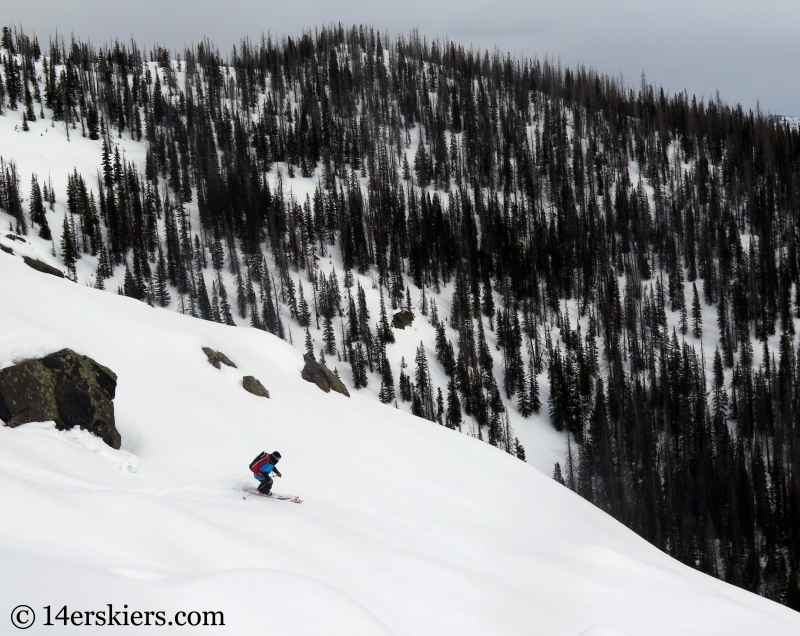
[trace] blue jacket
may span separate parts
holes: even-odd
[[[275,467],[275,465],[271,463],[267,462],[258,470],[260,472],[254,473],[254,477],[259,481],[263,481],[268,478],[268,477]]]

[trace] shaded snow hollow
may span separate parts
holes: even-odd
[[[78,431],[58,432],[45,423],[0,430],[0,632],[6,633],[11,608],[26,603],[40,614],[30,633],[87,633],[86,627],[43,628],[43,605],[86,611],[127,604],[129,611],[224,611],[226,627],[195,628],[195,633],[242,635],[256,629],[276,634],[521,635],[652,636],[686,634],[788,635],[800,633],[800,614],[681,565],[543,473],[488,444],[386,406],[357,391],[350,400],[301,380],[302,352],[264,331],[213,324],[35,272],[15,256],[0,253],[0,366],[66,346],[90,356],[119,374],[115,413],[123,444],[119,452]],[[237,488],[252,482],[246,465],[258,451],[278,449],[284,456],[276,491],[302,495],[303,505],[244,496]],[[249,394],[241,386],[242,375],[256,375],[270,391],[269,401]],[[207,363],[202,346],[222,351],[239,366],[217,370]],[[114,633],[140,633],[140,628],[116,627]]]

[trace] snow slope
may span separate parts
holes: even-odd
[[[91,356],[119,374],[115,411],[124,446],[117,452],[81,431],[57,432],[47,423],[0,429],[0,632],[13,634],[8,622],[12,607],[28,604],[40,615],[29,633],[87,633],[84,627],[44,628],[43,606],[94,612],[112,604],[115,610],[164,611],[169,619],[178,611],[224,611],[225,627],[194,628],[198,633],[243,634],[256,629],[282,635],[299,634],[500,634],[637,636],[720,634],[786,635],[800,633],[800,614],[683,566],[538,470],[483,442],[380,404],[367,395],[325,394],[300,378],[301,352],[267,333],[202,321],[32,271],[16,256],[0,253],[0,366],[67,346]],[[275,490],[302,495],[303,505],[244,496],[237,488],[251,482],[246,464],[261,450],[281,450],[283,475]],[[239,367],[217,370],[207,363],[201,346],[223,350]],[[241,377],[252,373],[271,391],[268,401],[242,390]],[[117,627],[115,633],[139,632],[134,627]]]
[[[60,246],[63,218],[68,215],[66,197],[68,176],[75,171],[84,177],[92,194],[96,195],[98,173],[102,170],[102,141],[82,136],[80,126],[68,133],[65,125],[41,118],[29,123],[30,130],[22,133],[20,113],[8,109],[0,118],[0,159],[14,162],[21,180],[20,190],[26,214],[29,206],[30,178],[34,174],[42,185],[49,181],[57,195],[54,209],[46,212],[54,239],[52,243],[39,238],[34,231],[27,233],[24,244],[7,239],[5,230],[0,233],[0,243],[64,270]],[[435,328],[427,317],[421,315],[421,292],[406,274],[405,278],[415,307],[416,319],[410,328],[395,333],[397,341],[387,347],[387,356],[393,370],[396,389],[402,358],[409,366],[407,373],[413,374],[416,348],[422,341],[425,345],[433,386],[442,390],[446,397],[448,378],[434,357]],[[545,410],[526,419],[518,413],[515,397],[509,400],[503,395],[514,434],[524,445],[529,463],[551,475],[555,462],[564,463],[566,436],[552,428]],[[277,163],[269,174],[268,179],[273,192],[277,190],[278,171],[282,172],[286,199],[302,205],[308,195],[312,198],[322,172],[321,166],[308,179],[298,175],[288,178],[285,164]],[[146,142],[138,142],[127,132],[111,139],[123,160],[134,163],[140,171],[144,169]],[[376,284],[377,269],[373,268],[365,276],[353,271],[354,281],[364,288],[373,328],[379,317],[380,293]],[[428,303],[436,301],[449,339],[457,343],[457,333],[448,324],[453,289],[452,283],[443,285],[440,295],[426,288]],[[319,261],[320,272],[328,277],[334,271],[342,284],[344,273],[340,250],[335,246],[327,246],[328,255]],[[98,259],[84,252],[76,265],[79,284],[94,286]],[[304,351],[304,330],[289,315],[288,306],[282,305],[279,310],[287,330],[287,336],[297,349]],[[502,383],[502,352],[496,347],[497,337],[490,327],[488,319],[483,317],[487,341],[495,359],[495,377]],[[113,277],[105,281],[106,289],[114,294],[123,283],[125,266],[115,268]],[[351,393],[355,391],[349,362],[330,363],[336,366]],[[369,373],[369,387],[361,390],[377,401],[380,383],[379,373]],[[296,287],[303,283],[307,297],[311,300],[312,286],[305,271],[291,273]],[[201,232],[196,200],[186,206],[194,233]],[[231,302],[235,304],[235,279],[226,266],[222,273]],[[541,402],[546,406],[549,393],[547,376],[544,371],[538,378]],[[324,346],[319,325],[312,321],[311,333],[316,353]],[[419,129],[413,129],[411,146],[405,151],[411,165],[419,142]],[[464,415],[462,429],[466,434],[477,435],[477,427],[472,417]],[[13,230],[13,217],[0,209],[0,229]],[[346,318],[334,317],[334,330],[339,335],[346,326]],[[267,265],[278,279],[271,253],[265,251]],[[172,300],[169,308],[178,312],[177,292],[171,288]],[[250,325],[249,319],[240,317],[234,310],[234,320],[241,326]],[[210,288],[213,272],[209,267],[205,274],[206,285]],[[398,408],[410,411],[411,405],[398,399]],[[163,73],[155,63],[149,63],[151,73]],[[160,235],[164,237],[164,221],[158,223]],[[183,72],[177,71],[179,84],[183,86]],[[497,307],[501,305],[500,297],[495,292]],[[361,178],[361,187],[366,188],[366,178]],[[387,298],[387,311],[393,312]]]

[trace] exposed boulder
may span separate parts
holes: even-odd
[[[0,250],[1,250],[9,254],[14,254],[14,253],[13,249],[7,246],[0,244]]]
[[[215,351],[208,347],[202,347],[203,352],[206,354],[209,363],[217,369],[221,369],[221,363],[233,368],[237,368],[237,365],[230,360],[225,354],[219,351]]]
[[[55,421],[57,430],[66,430],[77,426],[98,436],[107,444],[116,449],[120,449],[121,439],[115,425],[114,406],[112,401],[115,396],[117,378],[114,372],[90,358],[79,354],[69,349],[64,349],[41,358],[24,361],[13,366],[0,370],[0,420],[12,428],[28,422]]]
[[[244,376],[242,384],[245,390],[257,396],[266,398],[270,397],[268,390],[263,385],[260,381],[253,376]]]
[[[30,267],[40,272],[52,275],[61,278],[65,278],[64,273],[60,270],[39,260],[27,256],[23,256],[24,262]]]
[[[397,329],[405,329],[405,327],[410,326],[414,319],[414,315],[411,311],[407,310],[402,310],[402,311],[395,313],[392,320],[392,326]]]
[[[301,373],[302,378],[307,381],[315,384],[321,389],[327,393],[333,390],[347,397],[351,397],[346,387],[338,377],[323,364],[316,362],[309,354],[304,355],[305,366]]]

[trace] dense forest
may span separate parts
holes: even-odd
[[[794,320],[800,316],[800,132],[786,122],[715,99],[704,103],[685,93],[671,95],[643,80],[636,88],[584,67],[572,69],[537,59],[518,59],[412,34],[392,38],[369,27],[330,26],[290,37],[243,41],[225,56],[208,40],[176,52],[117,41],[102,47],[54,36],[45,44],[17,29],[3,29],[0,112],[18,118],[23,131],[38,118],[102,144],[102,164],[97,174],[72,173],[66,192],[56,192],[48,180],[20,175],[10,156],[0,165],[0,206],[15,219],[15,230],[49,239],[70,274],[83,255],[97,257],[96,287],[125,272],[117,291],[157,306],[171,305],[200,318],[234,325],[234,316],[286,339],[289,320],[304,332],[308,354],[349,362],[356,388],[379,381],[382,402],[408,402],[414,414],[453,428],[473,420],[482,439],[524,459],[507,421],[511,407],[525,417],[541,412],[566,439],[564,460],[555,466],[553,477],[685,564],[800,610],[800,355]],[[409,372],[389,366],[385,351],[394,339],[387,312],[411,308],[415,306],[436,327],[436,361],[448,378],[447,387],[433,387],[422,345]],[[351,274],[373,272],[381,298],[381,315],[370,315],[364,290]],[[121,135],[146,143],[146,160],[138,166],[114,149]],[[289,182],[314,176],[313,195],[291,197]],[[70,212],[52,229],[47,217],[58,196]],[[344,271],[323,273],[319,262],[336,249]],[[447,316],[437,314],[436,297],[453,297]],[[309,329],[321,332],[324,350],[314,352]],[[499,355],[487,345],[486,330],[495,332]],[[291,272],[303,272],[307,286],[296,285]],[[540,399],[540,377],[550,384],[546,397]]]

